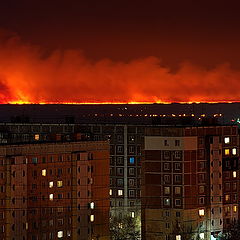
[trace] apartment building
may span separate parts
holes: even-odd
[[[59,142],[63,141],[80,140],[90,140],[97,141],[101,140],[108,141],[110,145],[110,164],[109,168],[110,176],[110,190],[109,192],[111,200],[110,216],[115,217],[122,218],[125,216],[129,216],[140,219],[141,213],[140,192],[141,170],[141,158],[142,148],[144,141],[144,137],[146,125],[116,124],[24,124],[2,123],[0,126],[0,143],[9,143],[50,142],[55,141]]]
[[[146,129],[144,157],[142,163],[142,239],[155,240],[155,239],[168,240],[195,239],[215,239],[227,230],[228,226],[238,220],[239,216],[239,160],[239,145],[238,130],[237,126],[209,126],[207,127],[154,127]]]
[[[44,143],[5,145],[0,145],[0,176],[1,190],[0,195],[1,199],[0,216],[0,238],[3,240],[32,240],[87,239],[91,240],[96,239],[102,240],[109,239],[109,209],[110,205],[109,196],[109,143],[105,141],[94,142],[90,141],[85,142],[81,141],[77,142],[67,142]]]

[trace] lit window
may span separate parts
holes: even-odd
[[[229,155],[230,153],[229,149],[224,149],[224,151],[225,155]]]
[[[90,215],[90,221],[93,222],[94,222],[94,215]]]
[[[170,194],[170,187],[164,187],[164,194]]]
[[[176,235],[176,240],[181,240],[181,235]]]
[[[49,194],[49,200],[52,201],[53,201],[53,194]]]
[[[94,202],[91,202],[90,205],[90,209],[94,209]]]
[[[63,182],[61,181],[57,181],[57,187],[62,187],[63,186]]]
[[[175,194],[181,194],[181,188],[179,187],[175,187]]]
[[[35,134],[34,137],[34,138],[37,142],[40,138],[39,134]]]
[[[42,172],[42,176],[46,176],[46,169],[43,169]]]
[[[230,143],[230,137],[225,137],[224,140],[225,145],[226,144]]]
[[[200,239],[204,239],[204,233],[200,233],[199,235]]]
[[[131,213],[131,217],[134,218],[135,216],[135,212],[133,210]]]
[[[49,182],[49,188],[52,188],[53,186],[53,181]]]
[[[237,155],[237,150],[238,149],[234,148],[232,150],[232,155]]]
[[[170,204],[170,199],[169,198],[165,198],[164,201],[164,205],[169,206]]]
[[[233,178],[236,178],[237,176],[237,175],[236,171],[233,171]]]
[[[59,239],[60,238],[63,238],[63,231],[58,231],[57,235]]]
[[[109,190],[109,195],[112,196],[112,189]]]
[[[118,196],[122,196],[123,194],[123,190],[118,190]]]
[[[228,201],[230,200],[230,195],[226,194],[228,195],[225,195],[225,200]]]
[[[205,214],[205,213],[204,209],[199,209],[199,216],[204,216]]]
[[[234,204],[233,209],[234,213],[238,212],[237,211],[237,206],[235,205]]]
[[[129,160],[130,164],[134,164],[135,162],[135,158],[134,157],[130,157]]]
[[[230,207],[228,206],[226,207],[225,208],[225,213],[229,213],[230,211]]]

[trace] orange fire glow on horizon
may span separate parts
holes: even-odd
[[[176,102],[180,103],[221,102],[236,102],[240,101],[240,71],[232,69],[229,64],[223,64],[211,69],[206,69],[200,66],[196,66],[190,63],[182,63],[177,71],[173,72],[168,68],[162,65],[160,59],[154,57],[150,57],[142,59],[137,59],[127,62],[116,62],[108,59],[104,59],[94,62],[84,57],[80,50],[68,50],[62,51],[58,50],[47,54],[41,48],[24,43],[17,36],[6,38],[0,30],[0,103],[21,104],[131,104],[171,103]]]
[[[162,104],[171,104],[176,102],[26,102],[19,100],[20,101],[15,101],[4,103],[0,103],[1,104],[7,104],[20,105],[37,104],[41,105],[52,104],[57,104],[74,105],[95,105],[114,104],[118,105],[125,104]],[[211,104],[218,103],[235,103],[240,101],[219,101],[215,102],[213,101],[209,101],[207,102],[177,102],[180,104],[191,104],[196,103],[194,104],[207,103]]]

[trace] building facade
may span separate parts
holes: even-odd
[[[90,140],[97,141],[101,140],[108,141],[110,145],[110,164],[109,168],[110,174],[110,190],[109,192],[111,200],[110,217],[124,218],[126,216],[130,216],[136,218],[140,221],[141,212],[140,193],[141,169],[141,157],[144,140],[145,129],[146,125],[116,124],[26,124],[2,123],[0,126],[0,142],[3,144],[9,143],[49,142],[58,141],[56,142],[76,140]]]
[[[239,196],[239,170],[238,166],[239,154],[239,147],[238,128],[235,126],[211,126],[207,127],[160,127],[146,129],[144,159],[142,162],[142,239],[154,240],[155,239],[169,240],[194,239],[215,239],[227,230],[230,224],[235,223],[239,217],[239,210],[238,206]]]
[[[89,141],[85,142],[41,143],[29,144],[7,145],[0,145],[1,208],[0,209],[0,238],[4,240],[20,240],[29,239],[33,240],[86,239],[109,239],[109,209],[110,205],[109,196],[109,143],[105,141],[94,142]]]

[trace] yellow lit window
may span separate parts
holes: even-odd
[[[40,137],[39,134],[35,134],[34,137],[35,140],[38,141],[39,141]]]
[[[49,182],[49,188],[52,188],[53,186],[53,181]]]
[[[232,150],[232,155],[237,155],[237,150],[238,149],[234,148]]]
[[[170,187],[164,187],[164,194],[170,194]]]
[[[61,181],[57,181],[57,187],[62,187],[63,186],[63,182]]]
[[[233,208],[234,213],[238,212],[237,211],[237,206],[235,204]]]
[[[109,190],[109,194],[111,197],[112,193],[112,189]]]
[[[225,208],[225,213],[229,213],[230,211],[230,207],[228,206],[226,207]]]
[[[229,155],[230,153],[229,149],[225,149],[224,151],[225,155]]]
[[[204,209],[199,209],[199,216],[204,216],[205,214],[205,213]]]
[[[122,196],[123,194],[123,190],[118,190],[118,196]]]
[[[230,195],[225,195],[225,200],[228,201],[230,200]]]
[[[94,215],[90,215],[90,221],[93,222],[94,222]]]
[[[46,169],[43,169],[42,172],[42,176],[46,176]]]
[[[236,178],[237,176],[237,175],[236,171],[233,171],[233,178]]]
[[[181,235],[176,235],[176,240],[181,240]]]
[[[224,140],[225,145],[226,144],[230,143],[230,137],[225,137]]]
[[[131,213],[131,217],[134,218],[135,216],[135,212],[133,210]]]
[[[49,194],[49,200],[52,201],[53,201],[53,194]]]

